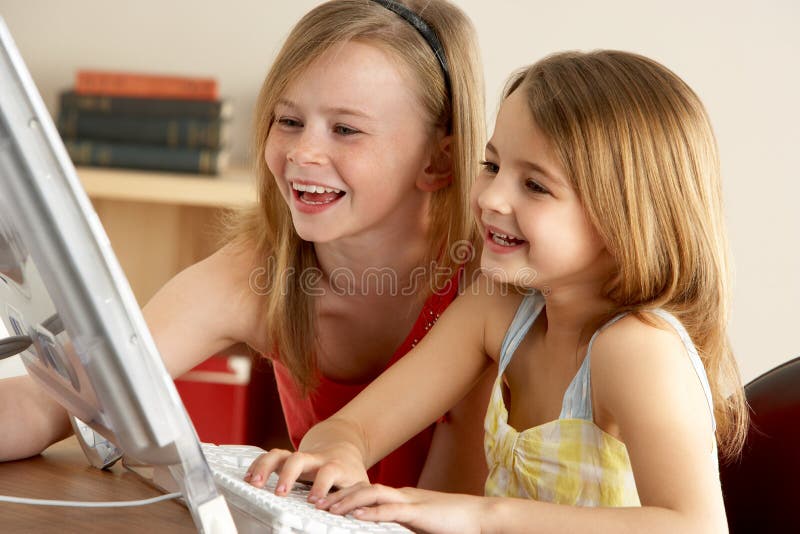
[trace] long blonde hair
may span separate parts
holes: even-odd
[[[518,88],[525,91],[535,123],[551,141],[590,220],[603,239],[619,270],[604,292],[618,306],[614,313],[662,308],[674,314],[687,329],[705,367],[713,396],[719,447],[722,458],[732,458],[741,450],[749,421],[740,375],[726,333],[730,302],[730,272],[716,141],[704,105],[684,81],[659,63],[639,55],[616,51],[598,51],[589,53],[569,52],[552,55],[513,76],[506,88],[506,97]]]
[[[444,127],[452,137],[452,184],[432,194],[430,203],[429,248],[421,266],[436,265],[440,272],[456,272],[463,259],[450,254],[458,242],[465,240],[475,243],[475,232],[469,213],[468,191],[474,179],[485,132],[482,70],[473,25],[462,11],[445,0],[408,0],[401,2],[423,18],[436,34],[444,49],[450,77],[449,95],[442,70],[430,46],[410,24],[388,9],[369,0],[333,0],[311,10],[294,27],[276,58],[261,88],[256,107],[253,150],[259,195],[258,207],[237,215],[227,232],[236,240],[255,248],[258,260],[265,271],[264,324],[270,346],[274,347],[273,357],[284,364],[305,394],[315,385],[316,372],[314,314],[314,299],[303,287],[302,274],[319,267],[312,243],[301,240],[294,230],[290,212],[264,159],[264,149],[273,120],[275,104],[290,83],[316,59],[334,46],[350,41],[365,42],[379,47],[406,68],[415,81],[419,101],[432,126]]]

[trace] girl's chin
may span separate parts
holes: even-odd
[[[481,261],[481,271],[490,279],[498,283],[509,284],[526,289],[536,289],[541,285],[537,271],[531,267],[523,267],[515,269],[510,269],[497,265],[495,262],[489,261],[484,256]]]
[[[312,242],[316,244],[320,244],[332,241],[335,239],[330,233],[317,227],[313,228],[310,228],[305,225],[300,225],[294,224],[294,229],[299,238],[305,241]]]

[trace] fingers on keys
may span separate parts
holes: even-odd
[[[325,500],[325,504],[319,507],[335,513],[344,515],[363,508],[386,504],[405,503],[407,499],[402,492],[396,489],[378,484],[370,484],[366,482],[362,482],[330,494]]]
[[[259,489],[264,486],[271,473],[278,473],[278,480],[276,484],[275,495],[286,496],[301,476],[314,479],[308,500],[321,506],[335,485],[348,486],[358,479],[350,480],[347,476],[346,470],[341,463],[335,460],[325,461],[317,455],[299,452],[295,452],[279,449],[274,449],[259,456],[252,464],[243,479]]]
[[[314,455],[298,452],[291,454],[283,460],[278,476],[275,492],[276,495],[285,496],[290,492],[295,482],[299,479],[302,474],[314,474],[321,463],[320,459]]]
[[[323,503],[319,506],[324,506],[324,502],[334,485],[344,485],[342,482],[342,469],[338,462],[330,462],[320,467],[317,472],[309,496],[309,501],[313,503]]]
[[[262,454],[256,458],[248,469],[243,479],[256,487],[262,488],[272,472],[281,472],[286,461],[291,457],[293,453],[289,451],[280,449],[272,449],[269,452]]]

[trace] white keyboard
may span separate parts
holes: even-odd
[[[278,534],[300,533],[323,534],[390,533],[407,533],[412,532],[396,523],[377,523],[358,520],[349,516],[342,516],[319,510],[306,500],[311,487],[297,483],[288,496],[278,497],[274,493],[278,475],[272,474],[263,488],[256,488],[242,479],[254,459],[265,451],[256,447],[240,445],[230,445],[218,446],[210,444],[202,444],[203,452],[211,469],[218,488],[228,503],[240,534],[252,532],[272,532]]]

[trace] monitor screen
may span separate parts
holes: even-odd
[[[142,314],[96,214],[79,181],[74,168],[4,22],[0,18],[0,318],[8,334],[0,344],[6,352],[25,348],[20,355],[29,375],[76,418],[106,438],[128,456],[140,463],[170,466],[197,523],[199,507],[212,502],[217,509],[220,501],[193,427],[143,319]]]

